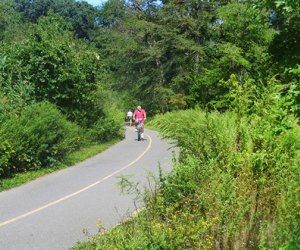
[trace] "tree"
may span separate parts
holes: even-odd
[[[244,82],[249,78],[257,80],[265,78],[272,74],[272,66],[268,50],[276,31],[269,26],[269,14],[265,8],[257,8],[251,3],[240,1],[232,1],[232,2],[216,8],[215,19],[211,26],[210,32],[212,40],[207,45],[205,49],[207,57],[205,64],[205,68],[195,79],[195,83],[192,89],[194,96],[204,105],[210,103],[215,105],[217,99],[218,102],[217,108],[227,108],[223,106],[222,96],[226,94],[228,90],[221,84],[219,84],[220,80],[228,80],[232,74],[238,75],[240,82]]]
[[[102,38],[98,37],[102,41],[97,43],[99,48],[103,49],[109,53],[111,60],[111,68],[115,76],[116,88],[120,90],[125,89],[129,91],[131,95],[143,102],[143,106],[145,106],[154,113],[160,112],[164,112],[181,107],[187,107],[187,102],[192,75],[201,67],[201,60],[203,57],[203,41],[205,40],[201,35],[205,36],[208,25],[204,17],[209,16],[206,12],[198,13],[201,8],[192,2],[183,8],[187,11],[181,11],[181,5],[176,7],[176,11],[172,11],[175,7],[175,3],[160,5],[153,1],[142,1],[138,2],[134,1],[128,1],[125,6],[124,15],[122,19],[115,18],[114,14],[108,15],[110,19],[106,22],[106,32]],[[104,7],[106,13],[115,13],[112,7],[115,2],[109,1]],[[178,106],[178,97],[183,98]],[[183,15],[176,15],[180,10]],[[157,101],[164,100],[164,102]]]
[[[12,1],[8,0],[4,0],[0,2],[0,42],[3,41],[16,40],[21,39],[24,35],[24,33],[27,29],[26,24],[23,24],[22,15],[23,14],[21,14],[15,10],[15,5]]]
[[[73,0],[37,0],[33,1],[27,0],[15,0],[17,8],[17,10],[24,14],[25,18],[31,22],[36,23],[40,17],[47,15],[48,11],[51,9],[56,13],[62,16],[66,21],[71,23],[76,34],[80,38],[84,38],[89,39],[92,32],[98,27],[97,20],[98,14],[98,10],[86,2],[80,2]]]
[[[5,59],[2,70],[3,85],[7,88],[11,88],[22,82],[33,86],[34,91],[32,95],[37,102],[46,100],[56,104],[70,119],[79,123],[85,126],[98,119],[97,114],[92,112],[93,101],[91,98],[92,93],[96,90],[99,83],[102,70],[100,58],[96,51],[84,42],[74,38],[70,24],[64,21],[62,17],[50,11],[48,16],[41,17],[26,41],[21,44],[16,43],[8,44],[3,47],[2,54]]]

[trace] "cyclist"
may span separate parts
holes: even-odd
[[[141,139],[144,139],[144,125],[146,118],[146,114],[145,110],[140,107],[142,106],[138,106],[136,110],[134,111],[133,115],[133,119],[135,122],[135,124],[136,126],[138,121],[141,122],[142,127],[141,130]]]
[[[133,113],[130,108],[127,113],[127,117],[128,125],[131,126],[132,124],[132,119]]]

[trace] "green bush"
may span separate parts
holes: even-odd
[[[215,231],[212,235],[214,239],[221,247],[230,249],[237,247],[276,249],[283,247],[294,250],[300,241],[299,226],[299,183],[300,173],[299,168],[300,138],[299,127],[290,116],[287,122],[271,113],[260,116],[254,115],[247,118],[239,118],[233,113],[217,114],[219,113],[206,114],[200,111],[191,110],[157,117],[152,123],[162,130],[165,136],[176,139],[180,149],[179,161],[174,167],[173,173],[163,180],[161,192],[165,205],[169,207],[191,196],[196,205],[196,213],[202,218],[207,218],[207,222],[210,223],[209,218],[215,217],[220,219],[214,223]]]
[[[92,127],[89,131],[89,135],[91,139],[95,141],[106,142],[116,138],[122,138],[124,135],[124,127],[123,114],[113,107],[109,107],[111,108],[105,108],[103,117],[100,118]]]
[[[4,177],[9,176],[12,174],[12,168],[10,165],[11,161],[15,158],[15,152],[12,148],[10,144],[6,141],[0,143],[0,177]]]
[[[70,122],[59,112],[55,106],[46,102],[30,105],[20,116],[10,118],[0,126],[0,141],[5,142],[1,144],[1,161],[6,170],[1,172],[1,177],[8,177],[15,173],[45,167],[50,167],[60,161],[70,152],[78,148],[81,142],[81,138],[79,135],[80,130],[77,126]]]

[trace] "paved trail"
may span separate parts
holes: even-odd
[[[92,158],[74,166],[46,176],[14,189],[0,193],[0,250],[53,250],[68,249],[78,241],[86,239],[83,229],[94,235],[97,231],[97,223],[99,219],[105,227],[111,227],[119,222],[135,210],[132,197],[120,194],[117,184],[120,176],[133,174],[132,181],[139,181],[142,185],[147,183],[147,176],[149,171],[158,175],[158,163],[168,172],[171,168],[172,150],[170,144],[159,138],[158,133],[149,130],[145,130],[146,140],[139,142],[135,140],[136,135],[132,127],[127,129],[125,139],[102,153]]]

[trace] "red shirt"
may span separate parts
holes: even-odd
[[[143,109],[139,110],[138,109],[134,111],[134,116],[136,120],[139,120],[144,123],[144,118],[146,117],[146,113]]]

